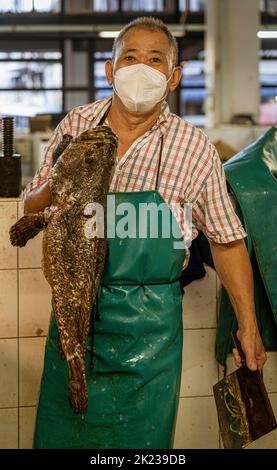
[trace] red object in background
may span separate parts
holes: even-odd
[[[275,100],[269,101],[271,102],[261,104],[260,109],[260,119],[259,124],[262,125],[277,125],[277,103]]]

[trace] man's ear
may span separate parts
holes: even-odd
[[[172,77],[169,83],[169,89],[171,92],[175,90],[179,84],[182,76],[182,70],[181,66],[176,66],[173,73]]]
[[[107,60],[105,64],[105,71],[107,80],[109,85],[112,85],[113,81],[113,65],[111,60]]]

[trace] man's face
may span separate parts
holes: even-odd
[[[142,63],[151,67],[165,74],[167,78],[172,74],[172,64],[170,64],[170,49],[169,42],[165,34],[159,31],[154,31],[136,28],[133,28],[124,35],[120,46],[116,52],[113,69],[114,74],[120,68],[136,64]]]
[[[179,83],[181,78],[181,67],[174,67],[174,73],[173,70],[173,65],[171,59],[169,42],[167,36],[162,31],[154,31],[137,28],[132,28],[123,36],[121,44],[116,51],[114,62],[110,61],[107,61],[106,66],[106,74],[109,85],[113,83],[114,74],[121,68],[136,64],[145,64],[163,73],[167,79],[172,75],[167,87],[167,92],[175,90]]]

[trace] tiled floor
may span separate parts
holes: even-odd
[[[184,304],[184,313],[183,317],[184,329],[216,328],[216,274],[211,268],[207,267],[206,269],[207,273],[205,279],[197,280],[185,287]]]
[[[215,329],[198,329],[194,330],[184,330],[183,361],[181,388],[181,397],[190,396],[188,397],[207,396],[212,394],[212,388],[218,379],[218,368],[213,356],[215,336]]]
[[[213,397],[195,397],[193,398],[182,398],[180,401],[176,429],[174,448],[185,449],[214,449],[219,448],[219,435],[216,411]]]
[[[217,288],[216,276],[213,270],[207,267],[207,277],[195,282],[186,287],[183,306],[184,341],[183,350],[183,360],[180,399],[175,435],[174,448],[193,448],[197,449],[204,448],[219,448],[219,431],[216,410],[213,396],[212,387],[218,380],[218,366],[214,358],[214,346],[216,322]]]
[[[275,351],[270,351],[272,352],[267,352],[267,362],[265,367],[264,368],[264,381],[266,385],[268,392],[272,392],[277,394],[277,352]]]

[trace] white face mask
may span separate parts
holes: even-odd
[[[167,84],[171,78],[173,71],[168,81],[163,73],[145,64],[137,64],[121,68],[115,73],[113,87],[115,92],[129,111],[146,112],[152,109],[155,105],[163,100],[166,96]]]

